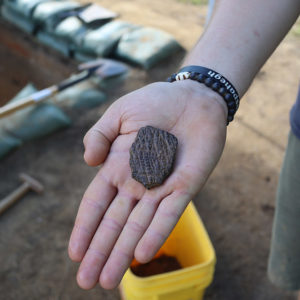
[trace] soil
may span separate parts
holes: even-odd
[[[13,97],[30,81],[35,84],[38,89],[42,89],[59,82],[67,77],[71,72],[76,70],[76,63],[60,56],[50,49],[46,47],[39,45],[28,36],[19,31],[15,27],[11,26],[0,19],[0,24],[2,28],[0,38],[0,56],[1,60],[0,71],[0,105],[4,104]]]
[[[266,275],[271,230],[275,207],[275,192],[289,130],[289,110],[295,99],[299,82],[300,60],[299,56],[300,38],[291,32],[284,40],[257,76],[247,94],[243,99],[235,121],[229,126],[227,142],[222,158],[203,190],[193,200],[203,220],[216,251],[217,259],[214,281],[205,294],[205,300],[221,299],[226,300],[238,299],[249,300],[294,300],[294,294],[280,290],[270,284]],[[67,243],[81,197],[86,187],[97,172],[97,168],[86,167],[82,158],[83,149],[82,138],[88,129],[114,100],[124,94],[155,80],[163,80],[176,70],[182,55],[167,61],[147,72],[133,68],[126,82],[118,88],[107,91],[110,101],[97,109],[81,112],[69,112],[74,121],[73,126],[66,130],[27,144],[5,158],[0,165],[0,199],[19,185],[18,172],[26,172],[43,182],[45,189],[43,196],[30,193],[0,217],[0,300],[33,299],[59,299],[68,300],[95,299],[112,300],[121,299],[118,290],[107,291],[97,287],[90,291],[82,291],[75,282],[78,265],[69,260],[67,254]],[[40,88],[58,82],[75,69],[74,62],[65,59],[54,52],[39,45],[33,39],[1,21],[0,28],[0,85],[1,103],[5,102],[30,80]],[[155,26],[172,34],[189,50],[203,31],[206,7],[186,4],[172,0],[143,0],[121,1],[102,0],[100,4],[121,14],[121,18],[138,24]]]
[[[148,263],[144,264],[140,264],[131,267],[132,272],[136,275],[140,277],[146,277],[160,274],[175,271],[181,269],[182,267],[176,257],[170,256],[164,254],[152,260]]]

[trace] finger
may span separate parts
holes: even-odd
[[[85,148],[84,158],[87,164],[91,166],[95,166],[101,164],[105,159],[109,151],[110,146],[117,136],[118,136],[120,128],[120,106],[115,103],[109,107],[109,108],[95,125],[89,130],[85,136],[83,141]]]
[[[82,288],[87,289],[93,288],[98,281],[102,269],[125,223],[137,200],[129,195],[119,193],[112,202],[104,216],[81,263],[78,273],[77,278],[78,283]]]
[[[151,222],[157,208],[160,199],[151,197],[146,193],[145,195],[137,204],[130,215],[122,232],[116,243],[114,248],[101,273],[99,281],[102,287],[109,289],[115,288],[119,283],[130,264],[133,258],[134,250],[138,242]]]
[[[96,229],[109,204],[116,194],[116,189],[102,174],[101,169],[97,175],[91,183],[87,189],[84,195],[80,205],[73,230],[70,238],[69,247],[69,255],[72,260],[77,261],[81,261],[88,247]]]
[[[152,259],[163,244],[175,226],[186,207],[189,202],[191,198],[190,194],[181,192],[175,192],[162,200],[148,229],[140,240],[135,250],[135,257],[139,262],[143,263],[147,263]]]

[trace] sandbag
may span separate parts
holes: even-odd
[[[56,26],[51,35],[59,40],[62,40],[68,44],[69,49],[72,49],[72,57],[74,57],[75,49],[77,53],[78,52],[78,48],[79,47],[75,46],[83,42],[82,41],[85,35],[89,30],[89,27],[82,21],[77,17],[73,16],[67,18],[63,20]]]
[[[23,30],[32,34],[41,29],[42,28],[47,31],[51,33],[54,27],[55,23],[55,15],[61,12],[64,12],[76,8],[80,7],[80,5],[74,2],[56,0],[58,1],[42,0],[6,0],[2,9],[2,13],[3,17]]]
[[[68,126],[72,123],[69,118],[61,109],[54,105],[49,103],[42,103],[35,106],[31,106],[18,111],[16,113],[12,114],[1,120],[0,127],[2,131],[7,133],[12,136],[22,141],[26,141],[31,140],[45,136],[58,130]],[[37,91],[35,87],[31,84],[29,84],[13,99],[9,102],[14,102],[33,93]]]
[[[171,55],[175,52],[181,49],[180,44],[169,34],[160,30],[153,28],[147,27],[143,27],[127,33],[123,35],[117,47],[116,55],[121,58],[138,65],[146,69],[150,68],[157,63],[167,57]]]
[[[30,18],[33,11],[39,4],[44,2],[48,2],[51,0],[5,0],[4,3],[5,6],[19,13],[19,14],[28,18]]]
[[[58,104],[62,107],[69,107],[79,109],[77,108],[83,109],[87,109],[95,107],[100,105],[107,100],[106,94],[99,90],[92,79],[89,79],[61,92],[56,96],[56,100]]]
[[[75,49],[73,56],[73,57],[76,61],[84,63],[85,62],[93,61],[93,60],[97,59],[97,56],[94,54],[88,54],[77,49]]]
[[[81,44],[86,34],[93,30],[92,28],[97,28],[114,16],[114,13],[109,14],[109,12],[97,5],[81,6],[70,1],[66,1],[58,3],[52,1],[38,5],[33,14],[33,18],[36,23],[39,24],[39,30],[36,37],[44,44],[57,50],[66,56],[74,57],[74,53],[77,48],[75,45]],[[91,10],[99,8],[98,9],[93,16]],[[84,21],[83,17],[92,22],[90,24]]]
[[[87,29],[86,27],[81,20],[76,17],[72,16],[65,19],[58,24],[54,30],[52,34],[56,36],[67,41],[72,42],[76,41],[77,35],[83,34]]]
[[[70,125],[70,120],[59,108],[47,103],[41,105],[28,107],[14,113],[0,120],[0,159],[1,159],[10,152],[22,145],[23,141],[31,140],[40,137],[44,136],[64,127]],[[9,102],[14,102],[37,91],[35,87],[31,84],[28,84],[25,88],[20,91],[15,98],[14,98]]]
[[[33,19],[37,21],[44,21],[48,18],[58,13],[81,7],[79,6],[81,5],[77,3],[72,1],[46,1],[46,2],[39,4],[36,8],[33,13]]]
[[[91,54],[102,57],[103,56],[108,56],[113,50],[122,36],[123,35],[139,27],[138,26],[122,21],[112,21],[108,23],[97,29],[89,31],[84,37],[81,44],[78,46],[78,50],[85,53]]]
[[[54,49],[62,54],[67,57],[73,56],[71,54],[73,50],[72,44],[69,44],[66,40],[58,38],[55,36],[49,33],[43,31],[39,31],[36,36],[37,39],[43,44]]]
[[[19,138],[23,141],[28,141],[32,140],[48,135],[61,129],[67,127],[71,124],[71,121],[60,108],[52,104],[46,103],[41,103],[33,108],[19,123],[20,124],[14,124],[9,130],[15,137]]]
[[[79,43],[82,39],[83,35],[90,30],[97,29],[117,16],[117,14],[96,4],[87,4],[73,9],[62,12],[55,13],[50,19],[51,19],[48,25],[51,25],[52,20],[52,26],[47,26],[44,29],[56,36],[66,39],[70,41]]]
[[[82,6],[81,5],[75,2],[71,1],[48,1],[50,2],[45,2],[38,5],[35,9],[33,13],[32,18],[35,23],[39,25],[40,29],[41,29],[51,34],[53,30],[57,24],[56,25],[57,19],[57,15],[66,12],[76,9],[80,8]]]
[[[6,20],[13,24],[24,31],[31,34],[34,32],[35,25],[34,24],[29,18],[25,17],[15,10],[7,6],[3,5],[1,8],[1,16]]]
[[[78,95],[77,102],[76,100],[73,104],[73,107],[77,109],[88,109],[96,107],[100,105],[107,100],[107,99],[106,95],[102,92],[96,89],[88,89],[83,91]]]
[[[110,90],[117,87],[120,88],[120,87],[124,82],[126,78],[129,75],[125,74],[121,74],[120,76],[110,77],[112,78],[100,79],[100,80],[95,77],[91,79],[98,85],[101,89],[109,91]]]

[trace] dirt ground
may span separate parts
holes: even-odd
[[[233,300],[293,300],[295,295],[276,289],[267,280],[266,271],[272,222],[275,206],[275,193],[289,129],[289,110],[295,98],[299,81],[300,59],[299,55],[300,37],[290,32],[258,75],[243,100],[235,122],[228,127],[228,139],[222,158],[203,191],[193,199],[208,231],[216,251],[217,261],[214,281],[207,291],[204,299]],[[118,290],[106,291],[98,287],[90,291],[83,291],[76,285],[75,278],[78,265],[70,261],[67,256],[67,242],[83,191],[98,170],[85,165],[82,158],[83,149],[82,138],[87,130],[101,115],[112,101],[123,94],[152,81],[165,79],[179,65],[181,54],[148,72],[132,68],[126,82],[117,89],[107,91],[110,101],[101,107],[84,113],[69,112],[74,122],[69,129],[25,145],[0,162],[0,199],[18,186],[18,172],[27,172],[45,183],[44,195],[28,194],[17,204],[0,217],[0,300],[39,299],[49,299],[72,300],[91,299],[115,300],[120,299]],[[41,88],[60,80],[75,69],[74,62],[61,58],[58,54],[39,45],[31,38],[1,21],[0,28],[0,100],[2,104],[10,98],[30,80]],[[173,34],[186,49],[190,49],[203,31],[206,7],[186,4],[170,0],[143,0],[121,1],[102,0],[100,4],[121,14],[121,18],[138,24],[154,26]]]

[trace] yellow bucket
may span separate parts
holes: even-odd
[[[202,300],[206,287],[212,282],[216,259],[215,252],[209,237],[192,201],[187,208],[169,237],[162,247],[159,252],[167,255],[176,257],[183,268],[179,270],[146,277],[135,276],[129,268],[124,276],[120,286],[121,295],[123,300]]]

